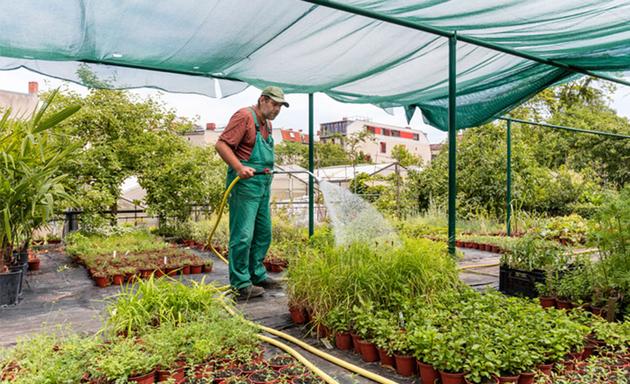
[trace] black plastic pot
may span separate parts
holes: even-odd
[[[0,274],[0,306],[9,305],[13,305],[17,304],[18,300],[20,284],[22,279],[23,271],[20,269],[8,273]]]
[[[28,268],[28,263],[24,263],[17,266],[10,266],[9,269],[12,272],[17,271],[21,271],[22,273],[19,284],[19,291],[18,295],[21,296],[23,291],[23,282],[27,272]]]

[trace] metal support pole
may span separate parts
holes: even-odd
[[[456,84],[456,48],[457,36],[449,37],[449,98],[448,121],[449,166],[448,213],[448,251],[451,256],[455,257],[456,215],[456,139],[457,135],[456,130],[456,93],[457,89]]]
[[[511,218],[512,214],[511,187],[511,178],[512,174],[511,167],[511,124],[512,120],[507,118],[507,209],[506,228],[507,236],[511,236]]]
[[[314,169],[314,150],[313,146],[314,128],[314,96],[311,92],[309,95],[309,172],[313,173]],[[313,236],[314,232],[314,184],[313,176],[309,174],[309,237]]]

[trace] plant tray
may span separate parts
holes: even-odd
[[[513,296],[523,296],[531,298],[538,297],[538,293],[535,287],[535,283],[545,283],[545,270],[536,270],[530,271],[515,269],[502,265],[500,266],[499,289],[502,293]]]

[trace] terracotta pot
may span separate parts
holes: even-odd
[[[491,381],[484,382],[484,384],[497,384],[499,383],[499,379],[494,376],[489,379]],[[464,379],[466,384],[477,384],[471,382],[465,377]]]
[[[527,372],[525,373],[521,373],[518,382],[518,384],[534,384],[536,376],[536,372]]]
[[[289,308],[290,313],[293,321],[294,323],[299,324],[307,322],[307,314],[306,314],[304,309],[302,308]]]
[[[155,383],[155,375],[156,371],[155,370],[151,371],[151,372],[141,376],[131,377],[128,378],[128,381],[133,382],[135,382],[139,384],[151,384]]]
[[[256,363],[260,363],[264,361],[264,355],[266,351],[266,347],[264,345],[260,344],[258,348],[258,351],[253,353],[252,356],[252,362]]]
[[[556,366],[560,372],[569,372],[574,370],[575,366],[575,361],[572,359],[568,360],[567,360],[556,362]]]
[[[209,265],[204,264],[202,269],[203,273],[211,273],[213,268],[213,264]]]
[[[93,279],[99,288],[100,287],[106,287],[110,285],[110,278],[108,277],[93,277]]]
[[[492,245],[491,247],[491,251],[495,253],[499,253],[500,251],[500,247],[498,246]]]
[[[121,274],[116,274],[118,275],[113,275],[113,279],[112,277],[113,283],[115,285],[121,285],[124,283],[125,275]]]
[[[536,365],[536,367],[537,371],[548,376],[551,376],[551,370],[553,366],[553,364],[542,364],[540,365]]]
[[[190,268],[190,273],[193,274],[198,274],[202,273],[203,268],[203,264],[199,264],[201,265],[191,265]]]
[[[196,245],[199,250],[204,250],[205,248],[205,244],[203,243],[199,243],[199,241]]]
[[[187,243],[188,246],[191,247],[195,247],[195,243],[196,244],[194,240],[188,240]]]
[[[387,351],[378,347],[376,347],[379,355],[380,364],[386,366],[384,365],[389,366],[395,369],[396,367],[395,360],[394,356]]]
[[[177,274],[177,267],[168,267],[166,268],[165,269],[165,274],[168,276],[176,276]]]
[[[271,368],[275,371],[279,371],[280,369],[285,368],[290,365],[298,361],[294,358],[290,356],[277,356],[273,358],[267,361],[267,362]]]
[[[572,305],[570,301],[564,301],[556,299],[556,308],[560,310],[561,309],[568,309],[566,310],[572,309]]]
[[[574,362],[578,362],[582,361],[583,357],[584,350],[582,350],[582,351],[574,353],[569,353],[569,355],[576,361]]]
[[[264,369],[268,369],[268,365],[264,362],[260,362],[262,363],[247,363],[240,366],[239,369],[241,369],[243,375],[248,375],[254,372]],[[256,365],[255,367],[252,365]]]
[[[134,283],[136,282],[138,278],[138,274],[134,273],[129,273],[131,274],[126,274],[126,278],[128,283]]]
[[[335,334],[335,342],[338,349],[343,350],[350,350],[353,346],[352,338],[349,332],[345,332],[341,333],[337,332]]]
[[[517,375],[515,376],[498,376],[499,384],[508,383],[518,383],[520,376],[521,375]]]
[[[284,264],[283,262],[272,262],[271,265],[271,272],[277,273],[282,272]]]
[[[555,308],[555,304],[556,302],[555,298],[551,297],[538,297],[539,300],[542,308]]]
[[[439,370],[442,381],[443,384],[465,384],[465,381],[464,376],[468,374],[468,372],[462,373],[449,373],[441,371],[440,372]]]
[[[140,278],[145,279],[149,279],[154,270],[150,269],[140,269]]]
[[[601,314],[602,308],[591,306],[591,310],[594,315],[596,315],[600,316]]]
[[[198,364],[193,367],[193,371],[192,375],[193,377],[198,379],[203,378],[208,378],[212,377],[212,373],[214,370],[214,362],[210,361],[205,363]]]
[[[219,371],[215,371],[215,376],[213,380],[214,384],[218,384],[225,381],[230,378],[237,377],[241,375],[241,370],[237,368],[232,368],[234,369],[226,369]],[[227,375],[229,372],[229,376],[225,377],[216,377],[217,373],[218,374],[223,371]]]
[[[360,346],[358,340],[359,342],[360,337],[357,335],[351,332],[351,337],[353,341],[353,345],[354,347],[355,353],[360,354],[361,354],[361,351]]]
[[[188,265],[181,268],[181,274],[184,275],[189,275],[190,273],[190,265]]]
[[[486,249],[486,245],[484,244],[478,244],[478,249],[482,251],[485,251]]]
[[[464,247],[467,248],[473,248],[473,243],[471,242],[464,242]]]
[[[36,259],[32,259],[28,260],[28,269],[31,270],[39,270],[40,260],[41,259],[34,258]]]
[[[439,371],[435,369],[433,365],[422,363],[424,362],[417,361],[418,370],[422,381],[422,383],[431,384],[435,384],[436,380],[440,379],[440,375]]]
[[[291,379],[295,378],[296,377],[305,376],[310,373],[308,369],[309,368],[296,366],[295,365],[293,366],[289,366],[280,370],[279,371],[280,374]]]
[[[162,268],[158,268],[153,271],[153,273],[155,278],[159,278],[164,276],[164,270],[160,269]]]
[[[177,382],[181,380],[185,377],[185,367],[179,367],[177,368],[173,368],[170,370],[161,370],[157,371],[158,377],[158,382],[161,382],[166,381],[170,378],[172,378]]]
[[[458,240],[457,239],[455,243],[456,247],[462,247],[462,242]]]
[[[472,248],[475,249],[479,249],[479,244],[477,243],[472,243]]]
[[[587,360],[594,352],[595,348],[597,348],[597,345],[589,342],[586,342],[584,348],[583,357],[582,355],[582,360]]]
[[[360,345],[361,353],[364,361],[369,362],[378,361],[379,359],[378,351],[377,351],[376,347],[373,343],[369,341],[359,340],[358,342]]]
[[[398,355],[394,353],[394,355],[396,366],[396,370],[398,374],[405,376],[410,376],[416,373],[417,367],[416,359],[412,356],[404,356]]]

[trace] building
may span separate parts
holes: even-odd
[[[24,117],[26,118],[32,114],[35,110],[39,101],[38,94],[38,82],[29,82],[28,87],[28,93],[24,93],[7,91],[0,91],[0,116],[4,115],[7,110],[11,108],[10,118],[20,117]]]
[[[345,118],[340,121],[321,124],[318,134],[321,142],[325,142],[332,141],[343,146],[345,148],[347,144],[347,139],[352,134],[363,131],[370,131],[375,135],[376,141],[367,141],[359,145],[357,149],[361,151],[375,163],[388,163],[397,161],[391,155],[392,149],[397,145],[401,145],[412,154],[419,157],[425,164],[431,161],[431,153],[430,144],[426,134],[422,131],[413,129],[409,127],[400,127],[372,122],[367,119],[359,118],[355,120]]]
[[[196,130],[186,133],[183,135],[186,140],[192,144],[197,145],[201,145],[205,143],[215,143],[225,127],[221,127],[217,128],[215,123],[207,123],[205,129],[200,126],[196,126]],[[302,133],[302,130],[295,131],[291,129],[273,128],[272,136],[275,143],[279,143],[283,141],[287,141],[298,142],[308,144],[309,136],[310,135]]]

